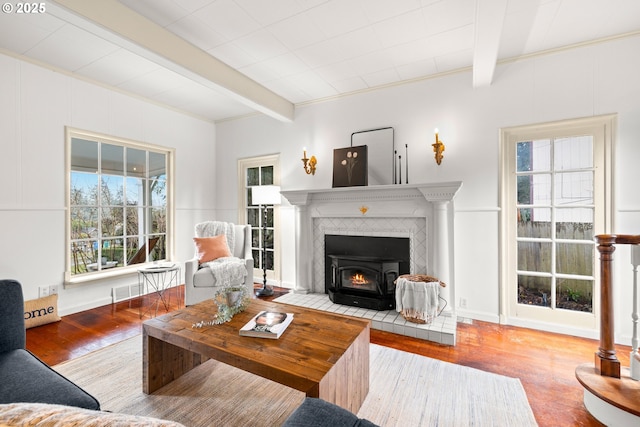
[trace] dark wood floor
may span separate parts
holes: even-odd
[[[593,361],[598,341],[478,321],[474,321],[470,324],[459,322],[456,346],[447,346],[376,330],[371,330],[371,342],[430,357],[520,379],[525,389],[539,426],[601,426],[585,409],[582,402],[582,389],[575,377],[575,368],[580,364]],[[109,305],[63,317],[62,321],[27,330],[27,348],[48,364],[54,365],[118,342],[141,333],[141,323],[147,317],[140,319],[139,312],[140,304],[147,305],[151,302],[145,298]],[[630,347],[617,347],[619,359],[624,366],[628,366]],[[172,309],[177,308],[177,294],[172,294]],[[276,289],[276,297],[286,291]]]

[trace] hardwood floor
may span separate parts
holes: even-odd
[[[582,402],[583,390],[575,377],[575,369],[579,364],[593,362],[598,342],[593,340],[477,321],[470,323],[458,323],[457,346],[447,346],[376,330],[371,330],[371,342],[389,347],[520,379],[525,389],[539,426],[602,426],[586,410]],[[151,302],[147,297],[110,305],[62,317],[62,321],[27,330],[27,348],[49,365],[54,365],[83,355],[141,333],[140,304],[146,306]],[[616,346],[617,354],[623,366],[628,366],[630,347]],[[172,309],[178,308],[175,290],[171,295]],[[287,291],[277,289],[272,299]],[[160,308],[158,314],[164,313],[164,308]]]

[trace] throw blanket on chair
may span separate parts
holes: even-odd
[[[212,261],[202,264],[202,267],[208,268],[213,276],[214,280],[214,286],[219,287],[227,287],[242,284],[247,273],[244,259],[233,257],[222,257]],[[214,221],[208,221],[196,225],[195,232],[197,237],[213,237],[218,235],[225,234],[230,251],[233,255],[235,244],[235,231],[233,223]]]
[[[195,226],[195,231],[196,237],[214,237],[225,233],[230,252],[233,254],[235,245],[235,235],[234,224],[232,223],[216,221],[205,221],[207,222],[200,223]]]
[[[439,288],[442,284],[438,281],[424,282],[413,281],[401,276],[396,281],[396,311],[401,313],[403,316],[421,320],[428,324],[437,316],[437,312],[439,301]]]
[[[209,268],[214,278],[214,286],[219,287],[227,287],[235,285],[239,285],[243,283],[247,272],[244,260],[234,257],[224,257],[202,264],[203,267]]]

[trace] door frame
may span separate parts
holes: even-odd
[[[273,166],[273,185],[280,185],[280,154],[273,154],[248,158],[238,159],[237,177],[238,187],[238,222],[241,224],[248,224],[246,208],[247,202],[246,169],[254,167]],[[281,242],[280,219],[280,210],[279,205],[273,206],[274,250],[273,270],[267,270],[267,283],[272,286],[274,285],[281,286]],[[254,282],[258,283],[262,283],[263,279],[263,270],[254,266]]]
[[[517,264],[510,246],[514,243],[517,236],[513,222],[516,207],[512,204],[515,181],[515,161],[513,157],[514,149],[510,144],[520,141],[551,136],[555,137],[570,134],[578,130],[590,129],[594,132],[602,133],[602,170],[597,171],[603,181],[598,183],[594,179],[594,185],[603,185],[603,194],[599,201],[594,200],[594,204],[602,204],[602,217],[597,224],[594,216],[594,235],[611,232],[613,225],[614,200],[613,195],[613,159],[617,120],[617,114],[606,115],[505,128],[500,129],[500,180],[499,184],[500,200],[500,270],[499,313],[500,323],[591,338],[597,338],[600,312],[599,279],[599,262],[595,261],[594,272],[593,313],[576,313],[576,317],[583,316],[589,325],[585,328],[574,325],[560,324],[527,317],[518,317],[513,309],[514,297],[517,302],[517,294],[514,283]]]

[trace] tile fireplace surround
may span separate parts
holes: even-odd
[[[444,318],[449,317],[447,324],[453,326],[453,343],[450,338],[429,340],[455,345],[455,289],[452,260],[454,236],[453,201],[463,182],[452,182],[421,184],[407,184],[282,191],[282,195],[295,207],[296,283],[292,294],[311,294],[324,296],[324,234],[410,238],[410,272],[416,274],[427,274],[437,277],[448,285],[441,289],[440,295],[447,303],[441,315],[436,321],[445,322]],[[408,335],[414,335],[414,326],[408,325]],[[380,323],[387,330],[391,326]],[[429,339],[427,334],[419,338]],[[374,321],[374,329],[376,317],[371,317]],[[333,304],[326,296],[328,303]]]

